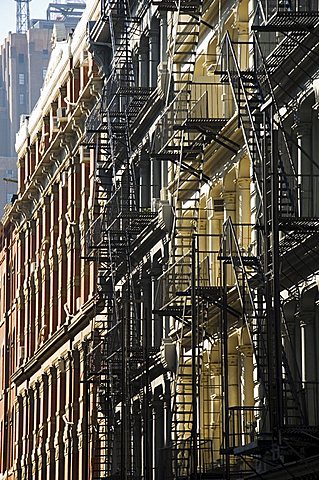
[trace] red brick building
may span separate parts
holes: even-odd
[[[85,336],[89,330],[95,303],[93,292],[94,280],[94,268],[80,258],[85,256],[85,233],[88,221],[88,208],[92,194],[93,158],[82,145],[85,119],[100,88],[100,79],[86,45],[86,24],[98,14],[98,2],[92,2],[72,36],[67,40],[60,38],[57,29],[54,49],[48,68],[48,72],[41,96],[33,112],[23,125],[17,137],[18,163],[18,197],[2,219],[0,237],[0,359],[0,472],[7,478],[69,478],[86,478],[83,469],[87,471],[88,453],[87,410],[86,384],[79,380],[84,380]]]

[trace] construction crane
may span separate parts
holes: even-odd
[[[16,32],[19,33],[24,33],[29,29],[30,23],[30,10],[29,5],[31,0],[14,0],[17,2],[16,19]]]

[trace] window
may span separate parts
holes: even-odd
[[[24,54],[19,53],[21,54],[18,55],[18,60],[20,64],[23,63],[24,63]]]
[[[48,69],[43,69],[42,73],[43,79],[44,80],[46,76],[47,70]]]
[[[21,72],[18,76],[19,85],[24,85],[25,83],[25,75],[22,73]]]
[[[9,204],[11,203],[13,195],[12,193],[7,193],[6,196],[6,203]]]
[[[19,97],[19,101],[20,105],[24,105],[25,101],[25,99],[24,94],[20,94]]]
[[[48,49],[43,49],[43,55],[48,55]]]
[[[9,178],[14,178],[14,170],[10,169],[8,170],[6,170],[6,177]]]

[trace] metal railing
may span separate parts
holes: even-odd
[[[263,414],[262,407],[256,406],[232,406],[228,408],[229,420],[229,430],[230,440],[229,444],[230,448],[236,448],[245,446],[255,441],[258,435],[260,429],[259,426]]]
[[[282,13],[283,12],[300,12],[319,13],[319,0],[259,0],[259,5],[262,9],[266,20],[269,20],[272,16],[278,12]]]

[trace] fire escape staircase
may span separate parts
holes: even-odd
[[[279,350],[279,366],[284,374],[284,409],[283,430],[292,424],[300,431],[307,428],[307,414],[303,400],[303,392],[298,389],[298,379],[293,378],[285,351],[282,345],[278,346],[273,334],[269,313],[272,309],[268,288],[280,291],[281,271],[275,265],[276,260],[273,248],[274,237],[277,238],[279,255],[283,256],[291,249],[300,246],[308,236],[318,231],[318,218],[301,217],[296,191],[297,177],[290,151],[284,126],[280,116],[279,108],[271,81],[272,71],[267,69],[267,61],[263,58],[258,39],[254,36],[255,65],[252,70],[242,71],[239,67],[234,44],[226,33],[222,49],[221,81],[230,83],[237,109],[239,125],[252,163],[259,204],[256,223],[262,232],[264,246],[257,257],[251,257],[244,254],[239,247],[234,227],[230,219],[226,223],[225,228],[226,248],[222,257],[224,263],[231,265],[236,284],[245,322],[253,346],[259,379],[270,405],[275,403],[279,395],[272,380],[275,368],[272,358],[274,352]],[[273,61],[280,62],[280,49],[276,49],[272,54]],[[283,330],[284,319],[277,319]],[[279,231],[283,233],[279,243]],[[256,58],[264,60],[257,63]],[[277,146],[280,139],[281,148]],[[265,422],[265,429],[269,428]]]
[[[220,287],[211,287],[207,272],[200,264],[199,237],[193,234],[191,249],[191,273],[187,289],[175,293],[180,299],[179,307],[184,309],[181,313],[176,307],[176,312],[169,310],[170,314],[181,321],[181,327],[177,334],[177,365],[175,375],[175,380],[172,385],[172,400],[171,413],[172,417],[171,434],[172,478],[180,480],[191,478],[206,478],[204,474],[211,472],[213,457],[211,438],[202,438],[200,432],[208,426],[204,424],[204,409],[208,406],[200,407],[201,387],[203,363],[204,342],[207,337],[206,327],[209,306],[216,301],[220,301]],[[163,310],[167,315],[167,309]]]
[[[223,246],[221,260],[227,265],[231,265],[231,271],[234,277],[242,314],[243,323],[246,327],[253,350],[254,358],[257,371],[257,378],[265,397],[259,402],[262,406],[258,412],[259,417],[264,421],[260,424],[259,437],[261,440],[265,434],[269,434],[269,425],[267,421],[267,410],[270,404],[275,401],[277,393],[272,380],[273,360],[275,349],[275,341],[269,333],[269,305],[266,292],[267,284],[262,263],[260,258],[244,252],[239,243],[235,227],[229,217],[224,226]],[[300,382],[293,378],[283,345],[281,345],[281,359],[284,385],[284,403],[285,407],[284,414],[284,425],[306,425],[307,419],[303,397],[303,392],[296,387]],[[284,319],[282,319],[282,334],[287,333]],[[223,279],[227,284],[230,279]],[[234,450],[240,445],[233,445]]]
[[[259,107],[265,103],[264,93],[260,85],[258,72],[254,69],[244,71],[240,69],[233,44],[228,33],[225,36],[222,48],[222,67],[220,72],[222,81],[230,84],[237,109],[238,117],[238,126],[241,127],[243,136],[253,168],[253,179],[255,183],[260,203],[261,206],[265,200],[263,193],[264,189],[262,185],[263,177],[264,160],[270,152],[271,144],[271,122],[266,114],[264,119]],[[279,181],[280,197],[280,211],[283,217],[292,217],[295,213],[295,200],[292,186],[290,184],[286,166],[280,154],[277,169]],[[289,163],[289,167],[294,169],[289,151],[288,150]],[[287,139],[285,138],[285,145],[287,145]]]
[[[88,358],[89,380],[95,393],[95,407],[92,414],[91,430],[93,455],[92,466],[92,479],[111,478],[115,470],[120,469],[125,478],[133,478],[134,472],[132,453],[132,430],[130,405],[132,377],[136,374],[136,368],[144,359],[140,341],[136,336],[138,319],[132,277],[131,244],[157,215],[152,212],[139,210],[137,203],[135,169],[130,133],[131,126],[141,109],[149,98],[152,89],[136,87],[135,82],[130,41],[133,35],[138,32],[139,19],[132,17],[127,0],[118,1],[108,0],[103,3],[104,7],[104,19],[108,24],[113,52],[113,57],[110,74],[106,81],[101,99],[93,110],[87,122],[87,127],[89,140],[88,146],[95,149],[95,202],[93,214],[95,215],[87,234],[87,258],[97,263],[97,287],[104,304],[104,310],[96,319],[93,326],[91,348]],[[119,447],[114,438],[114,433],[117,414],[114,408],[121,404],[121,444],[116,465],[114,464],[115,452]],[[122,279],[123,283],[120,296],[118,292],[118,282]]]
[[[169,78],[166,99],[166,112],[158,128],[160,140],[160,145],[152,156],[158,160],[171,162],[174,166],[174,179],[171,186],[174,198],[174,218],[170,238],[171,242],[170,255],[167,269],[159,280],[163,282],[164,304],[156,313],[174,318],[177,326],[176,335],[178,347],[177,367],[172,388],[171,425],[171,439],[172,473],[174,479],[197,478],[198,472],[202,472],[206,469],[200,462],[202,445],[199,437],[196,418],[201,375],[204,331],[203,322],[207,314],[208,303],[198,283],[195,288],[193,275],[196,269],[193,243],[199,230],[200,216],[200,191],[203,184],[211,180],[203,172],[204,150],[225,124],[225,119],[198,118],[193,109],[193,90],[196,58],[203,1],[199,0],[155,1],[159,9],[173,12],[174,18],[168,66]],[[196,317],[197,325],[196,331],[191,329]],[[192,297],[196,304],[196,313],[192,308]],[[183,73],[181,66],[188,67]],[[211,296],[217,292],[209,292]],[[193,284],[193,297],[191,292]]]

